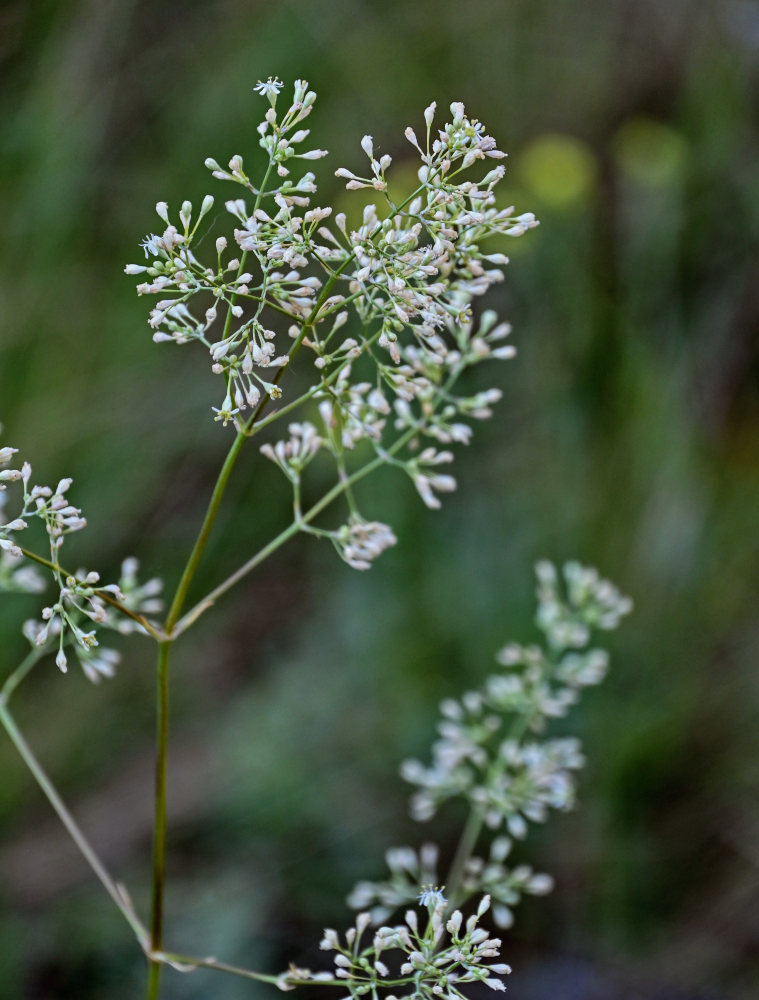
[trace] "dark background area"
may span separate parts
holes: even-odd
[[[0,214],[0,410],[5,442],[21,447],[44,483],[70,474],[91,527],[67,545],[71,557],[110,576],[131,552],[173,585],[230,437],[209,415],[217,387],[197,352],[151,343],[145,305],[121,270],[155,222],[154,201],[226,194],[202,166],[205,157],[253,156],[262,106],[251,90],[257,79],[306,77],[320,94],[311,134],[332,156],[317,164],[321,203],[347,203],[332,170],[363,163],[358,140],[367,131],[403,172],[412,154],[402,135],[430,100],[463,100],[509,153],[507,183],[517,209],[537,212],[542,228],[511,244],[507,281],[487,301],[514,324],[518,358],[487,374],[504,388],[505,398],[456,463],[459,489],[438,513],[425,510],[407,481],[386,473],[363,484],[364,511],[393,525],[400,541],[368,574],[356,575],[315,539],[296,540],[241,585],[175,652],[167,943],[276,972],[290,960],[313,961],[321,926],[348,924],[343,898],[357,877],[380,876],[384,847],[433,837],[451,850],[461,818],[453,809],[424,829],[409,822],[397,762],[428,747],[439,699],[479,683],[504,640],[534,640],[532,563],[539,557],[593,562],[635,599],[636,612],[612,638],[613,672],[572,718],[589,755],[578,812],[553,818],[519,853],[558,880],[554,895],[523,904],[504,946],[515,1000],[744,1000],[759,986],[759,614],[757,610],[759,222],[759,5],[745,0],[471,0],[215,2],[40,0],[0,8]],[[0,997],[128,999],[142,995],[143,962],[127,928],[84,866],[5,738],[0,743]],[[115,680],[98,688],[45,662],[15,697],[17,717],[85,829],[145,913],[149,864],[153,723],[153,649],[135,638]],[[284,488],[252,446],[236,473],[199,585],[211,586],[286,523]],[[212,973],[165,974],[166,1000],[271,996],[271,989]],[[0,666],[7,675],[24,653],[19,622],[38,611],[38,599],[7,598],[0,605]]]

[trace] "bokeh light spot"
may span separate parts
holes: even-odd
[[[614,150],[619,168],[640,184],[653,187],[663,186],[680,177],[688,154],[687,142],[678,131],[653,119],[643,116],[636,116],[623,123],[614,139]]]
[[[531,142],[517,159],[517,171],[526,188],[543,203],[558,208],[571,207],[586,201],[594,188],[597,174],[597,165],[595,156],[588,144],[575,136],[555,133],[542,135]]]

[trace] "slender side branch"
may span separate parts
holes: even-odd
[[[134,911],[124,891],[115,883],[69,811],[52,783],[18,728],[3,698],[0,702],[0,720],[8,735],[77,847],[135,934],[144,951],[149,949],[149,934]]]
[[[300,530],[302,524],[310,522],[345,491],[383,464],[387,460],[383,457],[377,457],[333,487],[297,521],[295,521],[263,548],[248,560],[186,613],[173,629],[173,634],[175,638],[186,630],[225,593]],[[398,451],[417,432],[413,430],[405,433],[385,454],[391,455]]]
[[[222,583],[188,611],[177,623],[173,630],[174,639],[182,634],[207,610],[211,608],[219,597],[230,589],[241,579],[256,567],[300,530],[297,522],[293,522]]]
[[[159,951],[150,951],[149,956],[152,962],[168,965],[176,971],[187,973],[196,971],[200,969],[210,969],[229,973],[244,978],[272,984],[276,984],[279,977],[275,975],[260,973],[230,964],[222,962],[211,956],[205,957],[187,956],[171,952]],[[326,985],[338,985],[340,981],[335,981]]]

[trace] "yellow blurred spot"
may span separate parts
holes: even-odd
[[[517,159],[516,167],[521,180],[530,193],[541,202],[558,208],[569,207],[587,200],[594,187],[597,173],[597,166],[594,154],[587,144],[575,136],[557,133],[543,135],[532,141]]]
[[[613,140],[613,148],[620,169],[641,184],[654,187],[663,186],[680,177],[688,154],[687,142],[681,134],[672,128],[655,120],[642,116],[636,116],[623,123]]]

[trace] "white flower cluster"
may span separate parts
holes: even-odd
[[[369,522],[357,515],[352,515],[346,524],[337,530],[328,533],[332,540],[338,553],[348,565],[355,569],[366,570],[370,568],[372,561],[388,548],[396,544],[397,540],[391,529],[385,524],[375,521]]]
[[[552,565],[543,561],[536,568],[539,583],[537,623],[546,636],[548,650],[510,644],[497,657],[508,671],[488,677],[480,690],[467,692],[459,699],[447,699],[440,705],[443,718],[438,727],[439,738],[433,746],[433,762],[429,767],[414,759],[402,764],[402,777],[419,787],[411,802],[412,815],[420,821],[431,819],[440,804],[453,797],[463,796],[493,830],[505,823],[512,837],[524,838],[529,822],[543,822],[550,809],[568,810],[573,805],[575,785],[573,772],[584,765],[579,743],[575,738],[557,738],[541,741],[524,739],[527,732],[541,732],[548,719],[564,716],[577,699],[581,688],[602,681],[609,660],[605,651],[587,647],[594,629],[613,629],[631,609],[631,602],[594,571],[571,562],[564,567],[565,596],[559,590],[559,575]]]
[[[465,866],[461,892],[468,898],[484,891],[493,898],[493,919],[498,927],[507,928],[512,926],[514,919],[513,909],[519,902],[523,894],[538,896],[548,894],[553,888],[553,879],[549,874],[535,872],[530,865],[521,863],[509,869],[504,863],[512,848],[512,842],[509,837],[498,836],[491,841],[488,858],[471,857]]]
[[[536,567],[539,584],[538,596],[539,600],[538,622],[553,650],[561,650],[584,647],[588,643],[593,629],[612,630],[617,627],[622,617],[632,610],[632,600],[623,596],[613,584],[600,578],[598,572],[593,567],[585,567],[576,562],[567,563],[564,568],[565,600],[559,594],[560,582],[556,569],[550,562],[542,561]],[[588,680],[578,683],[596,683]]]
[[[390,879],[380,882],[362,880],[355,885],[347,899],[348,906],[357,910],[368,910],[373,924],[380,924],[402,907],[409,905],[418,898],[420,886],[438,884],[439,850],[435,843],[424,843],[418,851],[406,846],[389,848],[384,855],[390,874]]]
[[[261,447],[261,452],[272,461],[276,463],[288,478],[295,484],[299,482],[301,474],[305,468],[315,456],[322,446],[323,441],[314,425],[309,422],[289,424],[289,439],[279,441],[274,445],[267,443]]]
[[[505,989],[500,977],[510,971],[507,965],[491,964],[502,944],[477,925],[493,901],[493,921],[505,929],[513,923],[513,910],[524,894],[542,895],[552,891],[553,879],[526,864],[506,865],[515,839],[526,836],[529,821],[544,821],[550,808],[567,809],[575,798],[573,773],[583,762],[578,739],[564,737],[540,741],[526,735],[542,731],[548,719],[565,715],[583,687],[601,682],[609,659],[604,651],[587,648],[594,629],[612,630],[631,609],[631,602],[594,570],[570,562],[563,568],[563,582],[554,566],[542,561],[537,567],[538,625],[545,634],[548,649],[508,645],[497,657],[509,670],[489,677],[479,691],[468,692],[459,700],[445,699],[431,768],[413,760],[404,764],[401,773],[419,788],[412,801],[412,815],[418,820],[430,819],[443,801],[458,795],[469,801],[470,816],[449,874],[453,906],[481,898],[477,911],[466,920],[457,908],[446,921],[444,888],[437,888],[439,851],[433,842],[419,848],[395,847],[386,852],[389,879],[356,883],[347,902],[361,913],[343,941],[334,929],[326,930],[320,948],[335,952],[335,974],[292,967],[277,980],[283,990],[305,983],[344,984],[352,998],[371,995],[460,998],[463,984],[480,982],[496,990]],[[483,826],[496,829],[505,823],[511,836],[493,836],[485,858],[474,853]],[[385,924],[392,915],[417,900],[428,910],[428,920],[421,930],[416,910],[407,910],[403,925]],[[398,950],[403,954],[394,964],[386,961],[386,953]],[[374,926],[370,940],[363,937]]]
[[[122,562],[118,585],[121,595],[120,602],[122,606],[148,619],[153,615],[158,614],[164,609],[164,602],[159,596],[163,589],[163,581],[156,577],[141,583],[138,578],[139,562],[135,557],[129,557]],[[145,633],[143,626],[133,619],[112,612],[106,608],[108,625],[123,634]]]
[[[280,976],[278,983],[281,989],[291,989],[303,982],[339,983],[347,989],[350,997],[376,996],[390,989],[393,997],[412,997],[418,1000],[436,1000],[441,997],[463,999],[462,987],[477,982],[497,991],[505,991],[502,977],[512,972],[508,965],[495,961],[500,955],[501,941],[477,925],[490,906],[490,897],[483,897],[475,913],[466,919],[460,910],[455,910],[446,920],[447,903],[441,891],[430,888],[418,895],[422,907],[426,909],[426,919],[420,920],[416,910],[408,910],[401,925],[381,926],[367,935],[371,920],[369,913],[361,913],[342,939],[334,929],[326,929],[321,944],[321,950],[335,953],[333,975],[292,968]]]
[[[6,469],[17,450],[9,447],[0,447],[0,592],[17,593],[38,593],[44,591],[46,585],[42,576],[38,570],[26,562],[20,548],[14,539],[14,533],[26,527],[26,522],[20,518],[6,521],[5,508],[7,501],[7,482],[14,482],[19,470]]]
[[[120,656],[116,651],[99,648],[95,625],[127,632],[142,629],[139,624],[111,612],[103,595],[112,595],[132,611],[150,613],[161,608],[155,597],[161,587],[160,581],[154,580],[142,586],[136,580],[137,561],[132,559],[124,562],[120,584],[101,585],[98,572],[80,570],[75,576],[64,572],[60,565],[60,554],[66,536],[85,527],[86,521],[80,509],[72,505],[67,495],[72,483],[70,478],[62,479],[54,489],[48,486],[32,485],[32,466],[26,461],[18,468],[9,468],[18,449],[0,446],[0,589],[27,592],[43,592],[46,587],[44,577],[25,557],[18,536],[34,518],[43,524],[49,543],[49,567],[57,592],[56,601],[42,609],[42,622],[31,620],[24,623],[23,631],[34,647],[57,649],[56,664],[64,673],[68,667],[67,646],[72,646],[86,675],[93,681],[112,674]],[[7,485],[17,483],[22,487],[19,507],[12,519],[5,521],[4,507],[7,502]]]
[[[378,456],[405,471],[429,508],[440,507],[440,494],[456,488],[455,478],[437,468],[453,460],[451,451],[437,447],[470,441],[472,420],[488,418],[501,391],[493,389],[470,396],[454,393],[455,383],[466,369],[487,359],[505,360],[515,356],[513,346],[502,342],[511,329],[488,310],[476,324],[471,303],[503,278],[504,254],[482,249],[487,239],[519,236],[537,224],[533,215],[497,206],[495,189],[504,175],[503,154],[478,120],[467,117],[462,103],[451,104],[449,122],[434,130],[435,104],[425,109],[423,143],[409,127],[405,134],[420,159],[417,188],[405,198],[393,197],[389,155],[376,155],[371,135],[360,142],[370,164],[366,176],[339,168],[349,190],[374,189],[382,203],[366,206],[357,226],[329,207],[311,207],[317,181],[310,171],[292,173],[298,162],[318,160],[326,151],[304,147],[310,131],[302,126],[317,98],[305,81],[296,81],[292,101],[280,114],[281,81],[271,78],[254,88],[270,104],[257,132],[268,162],[261,184],[252,183],[240,154],[232,157],[226,170],[211,158],[205,162],[216,178],[242,187],[241,196],[225,202],[234,232],[216,237],[214,254],[201,253],[199,224],[214,204],[208,195],[196,214],[188,201],[173,220],[164,201],[156,205],[164,232],[147,236],[143,246],[148,263],[127,265],[126,273],[145,275],[137,293],[160,296],[149,319],[155,341],[198,342],[207,351],[212,370],[223,378],[224,390],[215,418],[249,432],[264,403],[282,398],[281,374],[301,347],[313,353],[314,372],[308,392],[285,405],[316,401],[324,430],[307,421],[291,424],[289,438],[263,448],[298,488],[303,469],[325,443],[342,476],[347,455],[365,441]],[[346,560],[364,569],[376,552],[373,544],[369,555]],[[277,316],[286,316],[287,337],[278,332]],[[432,439],[430,447],[417,447],[422,438]],[[347,549],[335,538],[342,555]]]
[[[493,901],[492,917],[497,926],[508,929],[513,923],[513,909],[519,902],[523,894],[543,895],[551,891],[554,881],[548,874],[536,873],[528,864],[519,864],[510,869],[504,863],[512,848],[512,842],[508,837],[498,836],[491,842],[488,859],[473,856],[468,859],[464,869],[461,888],[463,898],[468,899],[486,892]],[[348,905],[357,910],[368,910],[373,924],[383,923],[397,910],[412,903],[418,896],[420,886],[438,883],[438,846],[431,843],[424,843],[417,853],[412,847],[399,847],[388,849],[385,857],[391,876],[385,881],[361,881],[356,884],[347,899]]]

